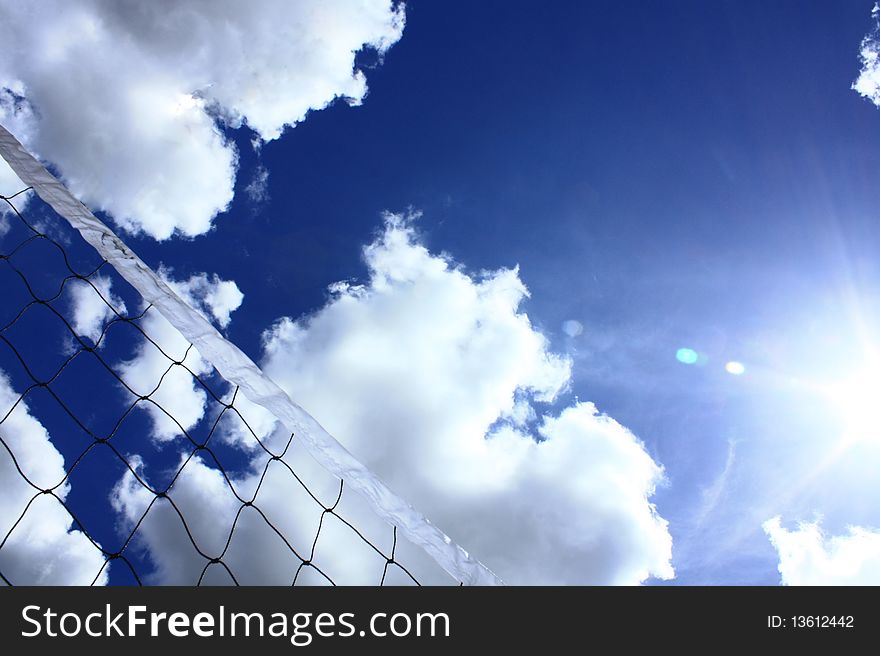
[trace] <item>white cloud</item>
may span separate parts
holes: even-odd
[[[0,570],[14,585],[76,585],[91,584],[104,564],[103,556],[81,531],[73,529],[72,517],[56,499],[48,495],[40,495],[33,502],[0,551]],[[46,430],[40,422],[31,415],[25,400],[15,405],[19,397],[4,374],[0,373],[0,435],[7,448],[0,448],[0,541],[5,537],[37,492],[25,480],[15,467],[15,463],[33,483],[42,488],[49,488],[61,482],[65,477],[64,458],[54,447]],[[55,488],[55,495],[64,500],[70,491],[70,485],[66,483]],[[102,585],[107,581],[106,567],[96,582]],[[14,463],[9,451],[15,456]]]
[[[880,106],[880,5],[875,4],[872,11],[872,17],[875,23],[875,28],[863,40],[860,47],[861,70],[859,76],[853,84],[852,89],[872,101],[875,105]]]
[[[267,168],[262,164],[257,167],[251,180],[244,190],[251,201],[256,204],[261,204],[269,201],[268,186],[269,173]]]
[[[96,344],[101,337],[105,324],[116,316],[114,310],[123,315],[126,311],[126,307],[123,301],[112,293],[112,280],[108,277],[101,275],[95,275],[90,278],[91,284],[80,280],[73,280],[68,283],[70,301],[72,309],[71,325],[78,335],[87,337]]]
[[[354,71],[354,53],[367,43],[383,52],[401,37],[404,21],[403,6],[394,7],[390,0],[298,0],[257,0],[245,6],[232,0],[203,3],[166,0],[144,3],[121,3],[114,0],[48,1],[33,5],[4,0],[0,4],[0,90],[8,89],[32,103],[34,111],[8,127],[33,150],[58,166],[70,189],[89,206],[108,211],[123,228],[164,240],[176,232],[189,237],[206,232],[232,199],[238,153],[215,126],[215,119],[235,128],[245,123],[265,141],[279,137],[284,127],[302,121],[309,110],[322,108],[340,96],[355,104],[363,100],[367,90],[364,74]],[[0,103],[0,117],[5,125],[11,111]]]
[[[25,186],[4,160],[0,159],[0,196],[10,197],[25,187]],[[5,201],[0,202],[0,220],[3,220],[4,215],[11,210]],[[16,205],[17,206],[21,212],[21,205]]]
[[[212,367],[202,359],[196,348],[191,346],[183,336],[152,307],[142,319],[140,324],[144,332],[154,343],[143,339],[131,360],[121,363],[118,368],[119,375],[138,396],[148,396],[152,401],[140,401],[139,406],[148,412],[153,424],[153,438],[160,441],[172,440],[195,426],[204,414],[208,395],[192,375],[204,376],[211,373]],[[205,273],[197,274],[184,281],[174,281],[167,270],[159,270],[168,284],[191,305],[207,316],[212,316],[223,328],[229,323],[230,315],[241,303],[243,296],[234,282],[221,280],[215,275],[210,278]]]
[[[242,394],[236,394],[234,400],[234,408],[237,412],[230,411],[222,420],[218,427],[221,439],[244,450],[253,450],[259,448],[259,440],[266,444],[266,438],[271,437],[277,426],[277,421],[272,413],[261,406],[250,401]],[[231,402],[233,388],[229,388],[225,402]],[[283,444],[279,450],[283,449]]]
[[[206,394],[190,373],[201,376],[208,374],[211,369],[194,348],[154,309],[150,309],[139,324],[155,344],[145,341],[138,347],[134,358],[118,365],[118,373],[127,386],[138,396],[149,397],[150,401],[141,401],[138,406],[148,412],[153,424],[153,438],[160,441],[171,440],[194,427],[205,413]]]
[[[228,327],[231,313],[240,307],[244,297],[234,281],[223,281],[215,274],[209,277],[205,272],[193,275],[185,281],[177,281],[172,278],[173,273],[171,269],[160,267],[159,274],[171,288],[191,306],[201,312],[206,318],[215,320],[222,328]]]
[[[514,268],[471,276],[447,257],[434,256],[420,244],[407,218],[389,215],[385,231],[364,252],[371,276],[365,285],[335,284],[330,302],[309,318],[279,320],[265,336],[264,369],[390,486],[510,583],[586,583],[635,584],[652,576],[671,577],[671,536],[649,500],[663,473],[631,432],[587,403],[577,403],[554,415],[539,403],[553,400],[569,384],[570,361],[548,351],[548,343],[518,307],[528,293]],[[213,519],[204,529],[206,542],[220,541],[238,506],[207,484],[206,491],[184,476],[175,492]],[[264,567],[275,558],[272,546],[244,533],[231,543],[244,556],[228,561],[245,581],[285,583],[289,564],[270,571]],[[298,524],[288,497],[296,482],[287,474],[261,487],[260,507],[310,545],[318,514]],[[157,517],[141,529],[159,568],[159,580],[180,581],[199,559],[182,564],[182,551],[159,544],[180,520],[168,512],[168,522]],[[149,498],[122,481],[118,505],[131,522]],[[319,553],[326,562],[355,571],[357,565],[333,539],[322,538]],[[193,479],[219,480],[219,476],[202,463],[190,463]],[[366,509],[353,507],[354,525],[372,522]],[[235,478],[235,484],[252,485],[262,468],[256,465],[255,473]],[[296,468],[314,476],[316,467],[303,457]],[[322,494],[333,495],[335,482],[320,483]],[[264,437],[274,422],[259,420]],[[254,463],[266,461],[258,449]]]
[[[826,536],[820,526],[820,522],[800,523],[795,531],[782,528],[780,517],[774,517],[764,523],[763,527],[779,556],[779,570],[783,585],[880,585],[880,530],[855,526],[849,526],[847,535]]]

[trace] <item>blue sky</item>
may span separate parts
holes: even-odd
[[[844,439],[860,411],[826,389],[854,377],[870,359],[865,336],[877,333],[879,275],[876,173],[880,164],[880,112],[850,87],[859,73],[859,45],[872,28],[870,2],[701,2],[651,3],[429,2],[410,0],[403,35],[380,59],[368,51],[357,56],[370,90],[357,108],[338,100],[254,151],[249,128],[221,127],[240,153],[233,200],[206,235],[157,241],[147,234],[129,234],[125,239],[149,264],[170,266],[179,281],[203,271],[235,282],[245,297],[225,333],[256,360],[265,360],[263,333],[281,317],[312,317],[331,303],[327,285],[344,280],[365,283],[371,274],[361,251],[384,230],[382,212],[422,212],[414,225],[420,242],[432,253],[446,253],[477,281],[479,272],[517,266],[530,295],[520,307],[554,352],[571,358],[571,381],[551,404],[532,399],[537,415],[557,415],[577,400],[589,401],[634,433],[666,475],[651,499],[672,537],[673,584],[777,584],[781,557],[761,525],[776,515],[793,536],[799,522],[820,521],[827,536],[844,536],[852,525],[874,532],[880,525],[875,470],[880,444],[876,438]],[[245,189],[263,169],[268,172],[266,199],[255,201]],[[683,346],[701,355],[693,366],[675,360]],[[729,360],[744,363],[742,376],[724,371]],[[577,321],[583,332],[566,335],[565,321]]]

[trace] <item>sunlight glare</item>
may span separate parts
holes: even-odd
[[[844,439],[854,443],[867,443],[880,445],[880,366],[874,366],[861,371],[853,376],[831,384],[827,390],[828,396],[839,413],[844,424]]]

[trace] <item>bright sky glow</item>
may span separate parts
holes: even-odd
[[[846,442],[864,444],[880,444],[880,366],[876,365],[866,368],[843,380],[832,383],[827,389],[827,395],[834,405],[844,426],[843,438]]]

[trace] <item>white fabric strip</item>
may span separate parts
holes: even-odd
[[[70,223],[128,282],[172,324],[227,381],[238,386],[249,400],[266,408],[307,447],[312,456],[324,467],[364,497],[378,516],[398,529],[411,542],[421,547],[445,570],[457,580],[467,585],[497,585],[502,583],[499,578],[455,543],[425,517],[393,492],[351,454],[310,415],[298,405],[243,352],[219,333],[210,322],[181,299],[105,225],[79,201],[2,126],[0,126],[0,153],[23,182],[34,189],[37,195]]]

